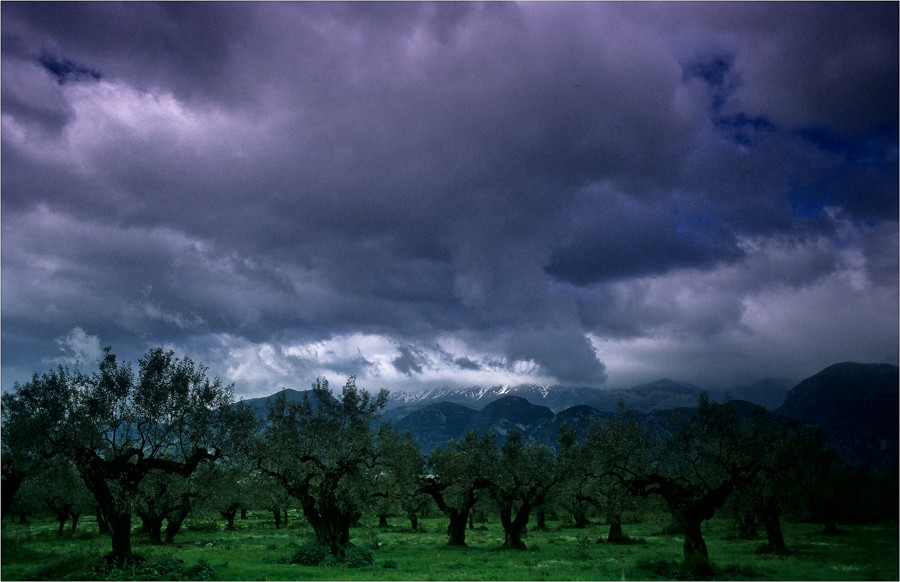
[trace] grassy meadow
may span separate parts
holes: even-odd
[[[467,531],[468,549],[446,546],[446,521],[442,516],[420,520],[421,532],[409,531],[406,521],[395,517],[390,528],[379,528],[367,521],[350,532],[353,543],[372,549],[374,565],[355,568],[339,566],[309,567],[289,563],[299,548],[314,537],[312,530],[295,514],[289,528],[275,529],[269,514],[250,512],[247,520],[237,520],[237,531],[224,531],[219,522],[190,522],[170,546],[150,546],[144,534],[134,532],[133,550],[148,560],[136,570],[97,570],[110,548],[108,537],[99,535],[92,517],[83,518],[77,531],[57,535],[55,522],[34,518],[30,524],[3,523],[0,577],[4,580],[104,579],[320,580],[586,580],[679,579],[685,575],[679,571],[682,537],[661,534],[667,515],[625,526],[625,532],[637,541],[626,546],[596,542],[608,533],[602,524],[578,530],[550,520],[548,531],[529,531],[527,552],[500,550],[504,535],[499,524],[476,524],[476,529]],[[786,557],[758,553],[764,540],[736,540],[732,520],[718,517],[705,523],[704,531],[716,579],[799,580],[899,580],[897,522],[846,526],[836,535],[820,535],[820,524],[785,523],[785,538],[792,553]]]

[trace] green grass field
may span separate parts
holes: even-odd
[[[680,577],[677,568],[681,555],[681,536],[660,535],[665,516],[626,526],[626,534],[641,540],[631,545],[596,544],[597,538],[605,538],[605,525],[573,530],[551,520],[548,532],[530,531],[527,541],[529,552],[513,552],[498,549],[503,537],[499,524],[482,525],[467,532],[468,549],[446,546],[446,519],[435,517],[421,520],[423,532],[413,534],[399,518],[393,520],[394,528],[380,529],[366,523],[350,532],[353,543],[374,549],[375,564],[361,568],[300,566],[289,563],[297,549],[312,538],[312,530],[296,516],[288,529],[274,529],[268,514],[250,512],[249,519],[237,522],[238,531],[182,531],[171,546],[151,546],[140,532],[133,535],[134,551],[148,559],[148,567],[136,572],[114,571],[99,574],[99,578],[170,578],[230,580],[587,580],[668,579]],[[717,518],[706,523],[704,531],[716,579],[801,580],[898,580],[898,523],[845,526],[839,535],[822,535],[818,524],[785,523],[785,538],[792,553],[788,556],[773,556],[756,553],[763,540],[747,541],[734,539],[731,520]],[[96,568],[110,548],[108,537],[98,535],[92,518],[84,518],[77,532],[57,536],[54,522],[35,519],[28,526],[3,522],[0,576],[3,580],[87,579],[98,576]],[[179,569],[166,571],[160,564],[175,564]]]

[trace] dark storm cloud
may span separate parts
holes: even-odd
[[[397,357],[392,363],[395,369],[401,373],[408,375],[419,374],[423,371],[422,367],[419,363],[421,356],[408,347],[399,347],[400,356]]]
[[[468,358],[464,357],[459,357],[454,360],[455,365],[462,369],[473,370],[478,370],[482,368],[479,365]]]
[[[47,53],[43,53],[38,62],[57,78],[57,83],[61,85],[67,82],[86,80],[98,80],[102,77],[101,73],[84,65],[73,62],[67,59],[59,59]]]
[[[552,376],[564,384],[579,384],[598,385],[603,383],[606,378],[603,364],[597,360],[595,352],[587,338],[578,332],[543,329],[539,330],[524,330],[512,337],[508,344],[508,353],[514,360],[533,361],[540,365]]]
[[[895,316],[896,272],[897,166],[897,6],[889,4],[349,3],[2,3],[3,91],[3,371],[28,368],[27,352],[58,352],[54,338],[92,338],[136,348],[161,342],[182,347],[256,390],[320,371],[368,374],[380,381],[509,378],[595,384],[619,374],[603,350],[626,362],[621,342],[645,340],[661,351],[670,338],[689,333],[698,353],[740,329],[767,337],[748,306],[774,288],[802,303],[796,289],[853,297],[878,296]],[[735,339],[735,351],[756,362],[752,342]]]

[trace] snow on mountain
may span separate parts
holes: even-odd
[[[513,385],[443,387],[421,392],[409,392],[399,391],[390,393],[388,408],[415,408],[437,402],[451,402],[466,405],[479,409],[502,397],[511,395],[521,397],[533,404],[547,407],[556,412],[597,397],[600,390],[593,388],[578,388],[558,386],[547,386],[535,384]]]

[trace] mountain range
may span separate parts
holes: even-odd
[[[547,407],[556,413],[575,405],[586,404],[603,411],[616,412],[620,401],[629,408],[642,412],[654,410],[693,406],[698,395],[705,390],[692,384],[679,382],[665,378],[653,382],[625,389],[602,389],[596,388],[526,384],[507,386],[500,385],[489,387],[478,386],[458,387],[445,387],[423,392],[391,392],[388,404],[388,410],[401,409],[399,413],[394,413],[392,417],[438,402],[452,402],[480,409],[490,403],[510,395],[523,398],[534,404]],[[750,385],[738,386],[730,390],[706,391],[712,400],[721,401],[727,398],[745,400],[773,410],[782,403],[791,386],[787,380],[767,379]]]
[[[694,408],[701,388],[665,378],[657,381],[628,389],[608,390],[527,384],[515,386],[445,388],[419,393],[392,393],[381,422],[390,422],[399,430],[408,430],[426,453],[452,439],[458,439],[468,430],[494,430],[500,441],[512,427],[527,436],[549,444],[553,443],[563,422],[573,425],[578,433],[583,433],[592,419],[613,416],[621,404],[650,420],[667,415],[672,410]],[[769,380],[723,392],[707,392],[711,400],[729,399],[742,408],[764,407],[772,413],[795,419],[799,422],[822,429],[831,446],[844,461],[856,466],[868,465],[877,470],[889,470],[896,467],[898,454],[898,367],[886,364],[864,364],[848,362],[833,365],[791,387],[785,381]],[[244,401],[256,409],[259,417],[264,416],[266,404],[272,396]],[[302,399],[303,392],[284,390],[287,400]]]

